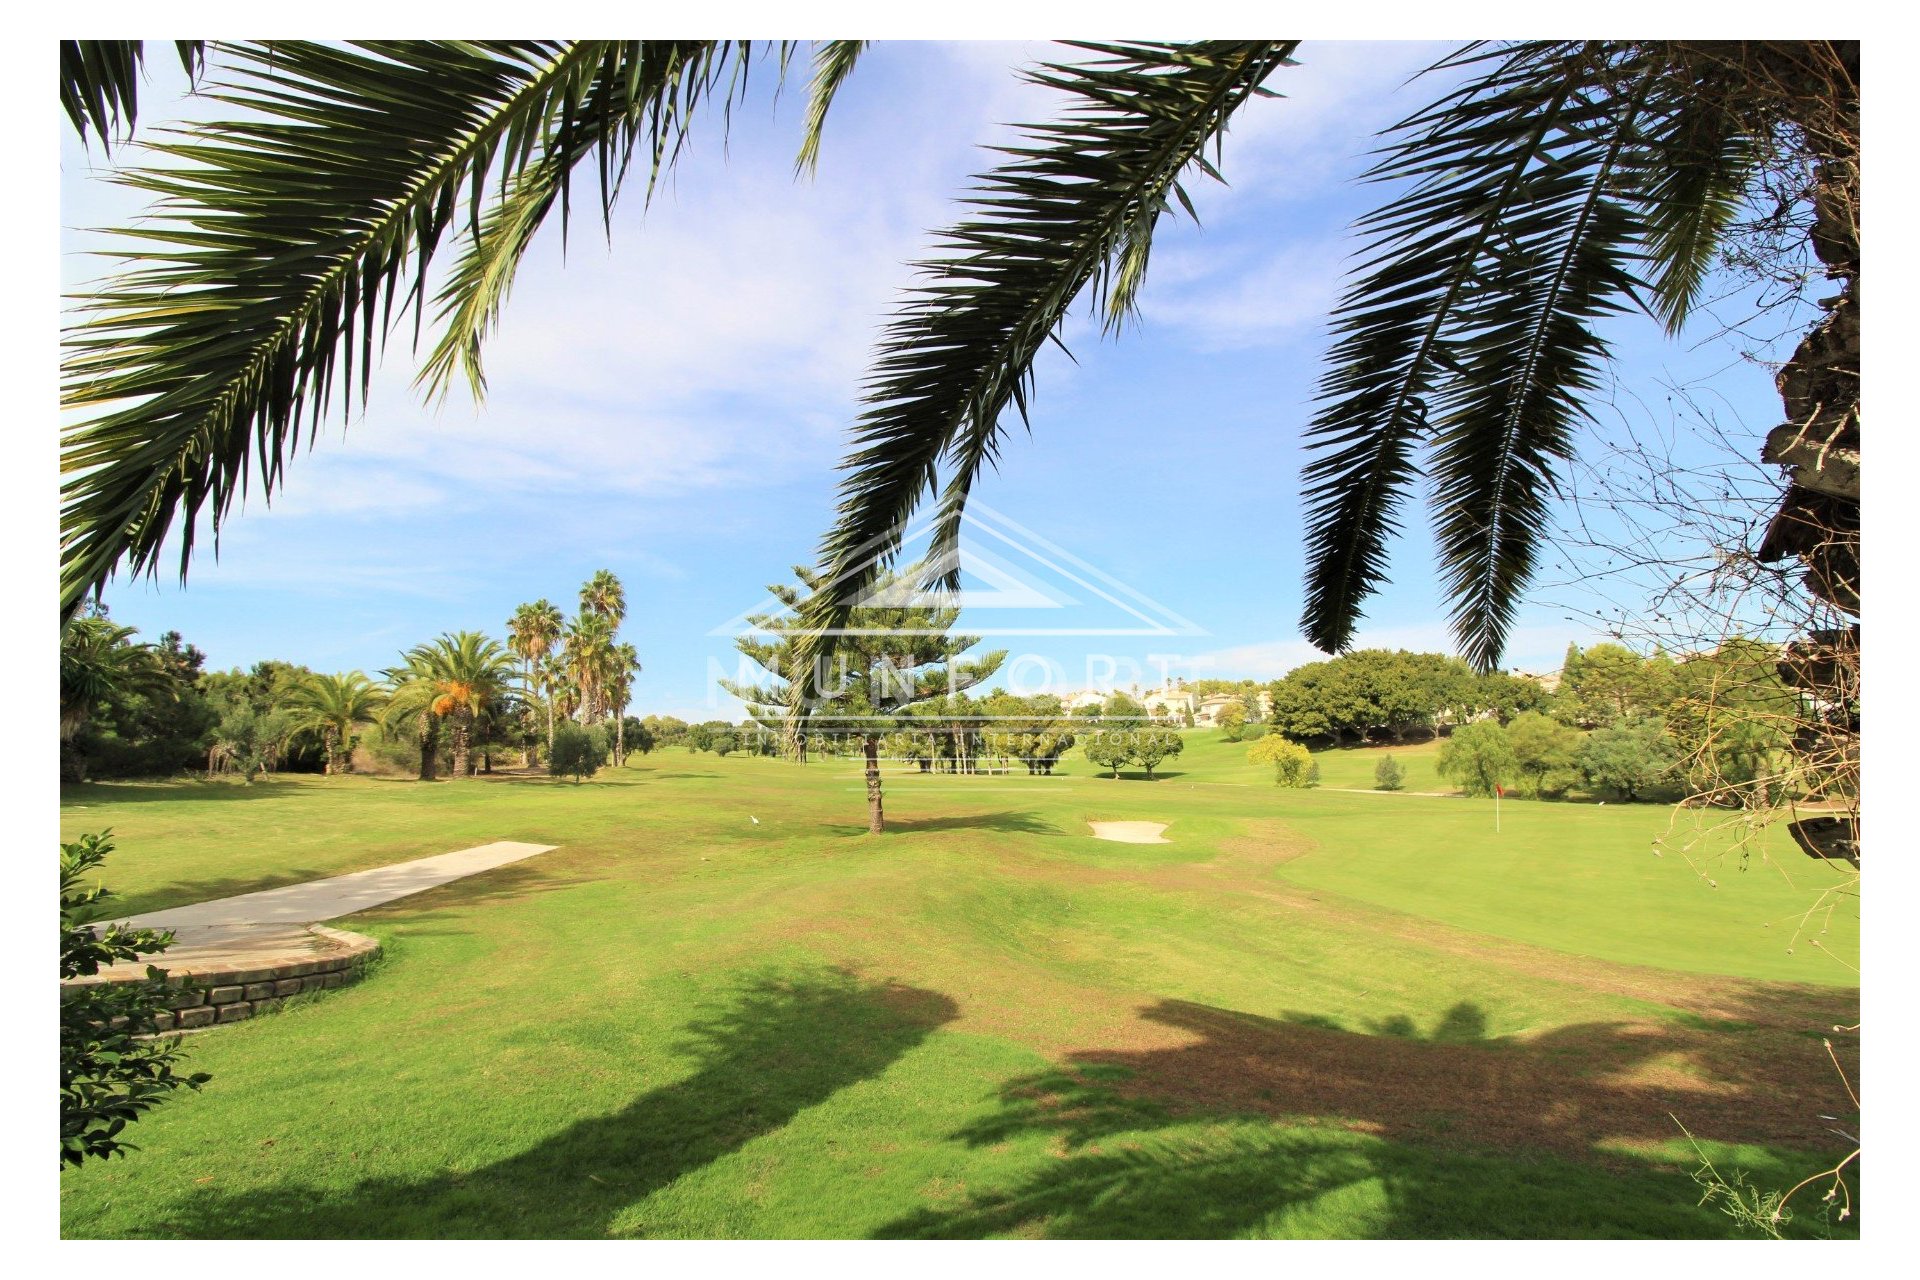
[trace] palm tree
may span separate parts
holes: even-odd
[[[624,590],[618,578],[611,571],[603,569],[595,572],[592,578],[582,586],[580,593],[580,608],[583,613],[595,613],[607,618],[616,632],[625,619],[626,609]]]
[[[414,731],[419,752],[418,777],[421,781],[435,780],[438,767],[440,717],[433,709],[440,694],[423,646],[402,655],[401,665],[383,670],[382,675],[389,689],[386,704],[379,717],[380,726],[389,733]]]
[[[59,684],[59,724],[63,780],[84,781],[84,765],[73,746],[97,704],[110,696],[137,694],[172,699],[178,694],[176,679],[152,645],[131,642],[138,629],[113,623],[103,616],[76,617],[64,626],[61,634]]]
[[[524,682],[530,697],[548,693],[544,683],[545,661],[562,633],[564,619],[556,606],[543,598],[532,603],[519,606],[507,623],[509,651],[522,659]],[[555,723],[551,697],[546,695],[548,747],[551,751]]]
[[[350,773],[354,729],[375,720],[388,701],[386,692],[358,670],[342,675],[314,674],[290,689],[285,708],[292,714],[293,731],[310,730],[320,732],[327,755],[325,771],[328,775]]]
[[[1858,610],[1858,43],[1848,42],[1536,42],[1470,47],[1441,64],[1472,78],[1389,131],[1372,177],[1409,186],[1365,221],[1361,263],[1342,301],[1309,440],[1307,635],[1326,649],[1344,649],[1385,571],[1387,545],[1427,447],[1444,577],[1461,648],[1483,668],[1496,662],[1546,528],[1547,502],[1607,350],[1595,322],[1632,305],[1681,325],[1748,197],[1779,187],[1814,211],[1806,240],[1841,291],[1780,377],[1788,421],[1762,456],[1793,467],[1794,484],[1759,553],[1802,556],[1818,594]],[[419,379],[438,395],[459,375],[481,389],[480,348],[533,232],[564,197],[572,168],[596,157],[609,202],[637,145],[654,173],[670,164],[695,109],[737,102],[750,46],[717,42],[371,43],[342,48],[286,42],[217,46],[228,100],[265,121],[202,125],[153,149],[167,164],[123,175],[159,198],[127,259],[145,264],[101,289],[69,341],[67,404],[83,411],[63,443],[63,617],[122,563],[149,571],[177,514],[184,573],[201,507],[223,516],[253,462],[269,486],[357,355],[365,400],[376,322],[396,299],[420,309],[425,259],[463,224],[460,257],[434,305],[438,334]],[[1205,154],[1297,49],[1294,41],[1078,45],[1095,60],[1026,72],[1065,104],[988,174],[923,271],[938,284],[910,291],[881,341],[821,564],[831,582],[808,621],[827,636],[896,557],[908,516],[936,488],[935,585],[957,586],[953,551],[971,486],[1004,448],[1010,409],[1025,420],[1034,359],[1079,297],[1090,297],[1115,331],[1133,311],[1160,219],[1191,204],[1182,180],[1221,174]],[[62,68],[97,130],[132,112],[131,79],[110,56]],[[818,47],[808,147],[862,45],[833,41]],[[483,210],[481,175],[501,177]]]
[[[624,731],[625,711],[631,695],[634,678],[642,671],[636,648],[630,643],[622,642],[612,647],[609,657],[609,698],[616,725],[614,752],[615,764],[624,765]]]
[[[608,615],[596,612],[583,612],[570,623],[565,635],[563,657],[566,673],[578,694],[580,719],[583,724],[592,724],[601,715],[609,675],[614,629]]]
[[[498,642],[478,632],[464,631],[446,634],[427,645],[418,646],[408,654],[410,668],[423,672],[432,695],[428,708],[432,715],[449,724],[454,777],[472,775],[471,741],[474,724],[493,703],[509,698],[512,672],[508,656]]]

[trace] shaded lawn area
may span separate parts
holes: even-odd
[[[281,778],[236,801],[197,784],[75,789],[63,832],[113,826],[121,849],[106,870],[135,910],[511,838],[561,844],[553,853],[393,903],[345,922],[382,938],[388,954],[367,982],[190,1040],[193,1061],[214,1083],[139,1122],[132,1157],[62,1175],[63,1233],[70,1236],[669,1236],[1721,1236],[1732,1224],[1699,1198],[1677,1116],[1720,1165],[1786,1187],[1838,1152],[1821,1116],[1841,1104],[1819,1033],[1856,1020],[1857,996],[1825,960],[1761,927],[1805,896],[1776,876],[1726,877],[1719,892],[1644,852],[1665,811],[1516,803],[1511,860],[1487,857],[1466,801],[1290,792],[1206,783],[1260,780],[1200,755],[1187,780],[889,778],[890,835],[869,840],[856,768],[665,753],[580,788],[527,779],[431,784]],[[1090,839],[1086,821],[1169,820],[1168,846],[1122,846]]]

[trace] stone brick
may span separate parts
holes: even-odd
[[[203,1005],[206,1001],[206,994],[204,990],[196,988],[180,991],[173,996],[171,1002],[173,1009],[183,1009],[197,1007]]]
[[[243,987],[235,985],[213,987],[208,994],[208,1002],[215,1005],[229,1004],[243,999]]]
[[[274,995],[282,997],[297,993],[302,989],[302,981],[298,978],[284,978],[274,982]]]
[[[174,1027],[175,1017],[172,1012],[160,1011],[154,1014],[154,1031],[168,1031]]]
[[[252,1002],[255,1014],[263,1014],[279,1008],[284,1002],[283,998],[277,997],[263,997]]]
[[[348,976],[341,972],[334,972],[324,975],[324,986],[329,989],[335,988],[345,985]]]
[[[223,1023],[234,1022],[248,1018],[253,1012],[251,1004],[243,1001],[219,1006],[216,1022]]]
[[[198,1006],[180,1010],[176,1016],[177,1025],[183,1029],[211,1025],[215,1018],[215,1010],[207,1006]]]
[[[273,984],[269,982],[256,982],[247,984],[244,988],[244,998],[250,1001],[259,999],[263,997],[271,996],[274,992]]]
[[[325,985],[325,976],[320,974],[313,974],[302,979],[303,989],[309,991],[322,989]]]

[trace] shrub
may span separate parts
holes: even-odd
[[[592,776],[606,760],[606,750],[603,738],[597,740],[594,734],[571,721],[563,721],[556,725],[548,769],[552,777],[571,776],[578,782],[586,776]]]
[[[1404,785],[1404,773],[1402,767],[1391,755],[1386,755],[1377,763],[1375,771],[1375,789],[1391,792],[1401,790]]]
[[[1307,749],[1277,734],[1268,734],[1255,743],[1248,753],[1249,760],[1254,763],[1269,763],[1275,766],[1275,785],[1297,789],[1312,786],[1318,779],[1318,768]]]
[[[162,970],[148,964],[146,982],[88,984],[63,989],[60,1010],[61,1087],[61,1162],[78,1166],[88,1157],[107,1158],[137,1148],[119,1138],[125,1128],[179,1087],[198,1089],[211,1078],[207,1073],[177,1074],[179,1037],[149,1038],[156,1029],[156,1015],[169,1007],[170,993]],[[162,953],[173,941],[170,932],[107,926],[98,933],[82,924],[108,895],[104,887],[81,888],[82,876],[99,866],[113,849],[110,830],[61,845],[60,884],[60,978],[95,975],[103,965]]]

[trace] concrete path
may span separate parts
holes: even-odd
[[[469,849],[310,882],[133,916],[128,922],[136,927],[172,929],[181,946],[206,945],[215,938],[261,930],[281,935],[309,924],[339,918],[483,871],[533,856],[557,847],[515,842],[497,842]]]

